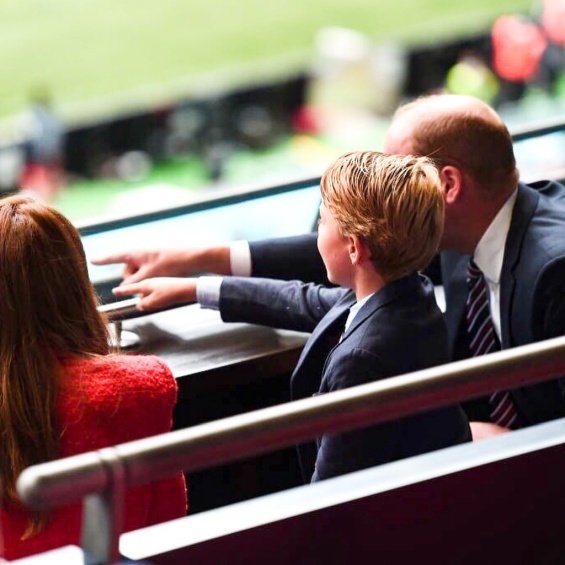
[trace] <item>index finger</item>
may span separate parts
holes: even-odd
[[[96,257],[91,259],[90,262],[95,265],[103,265],[117,263],[127,263],[129,260],[129,253],[117,253],[101,257]]]
[[[112,293],[116,296],[120,297],[129,295],[138,294],[144,294],[144,287],[143,283],[130,283],[132,284],[121,285],[116,287],[112,289]]]

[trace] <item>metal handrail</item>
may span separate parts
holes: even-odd
[[[140,301],[140,298],[136,296],[128,299],[98,306],[98,311],[103,314],[105,314],[109,321],[120,321],[136,317],[142,313],[137,308]]]
[[[535,123],[513,128],[511,133],[512,141],[517,142],[558,132],[565,130],[565,116],[558,116],[560,117],[536,121]]]
[[[106,316],[109,322],[119,322],[157,313],[163,312],[192,304],[195,302],[182,302],[161,308],[153,309],[149,311],[144,311],[137,308],[141,300],[139,296],[134,297],[111,303],[98,306],[98,311]]]
[[[545,341],[424,370],[249,413],[30,467],[20,475],[17,484],[19,496],[29,506],[40,509],[61,505],[84,497],[82,546],[97,563],[116,563],[119,559],[119,539],[122,524],[124,495],[127,487],[165,477],[183,470],[191,471],[302,442],[326,433],[339,432],[401,417],[484,395],[494,390],[513,388],[555,378],[565,374],[565,336]]]
[[[18,491],[23,501],[35,508],[47,508],[63,504],[108,487],[106,453],[119,458],[126,469],[127,486],[161,478],[182,470],[190,471],[306,441],[325,433],[333,433],[401,417],[484,395],[493,390],[513,388],[555,378],[565,374],[565,336],[472,359],[468,359],[311,398],[284,404],[104,449],[33,466],[24,471],[18,481]]]

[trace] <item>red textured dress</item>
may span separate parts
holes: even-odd
[[[168,367],[158,358],[151,356],[110,355],[88,359],[68,359],[64,361],[64,374],[58,406],[59,428],[61,432],[61,458],[118,444],[169,431],[172,423],[172,412],[176,397],[176,383]],[[4,557],[11,560],[67,544],[79,544],[80,537],[82,504],[78,503],[54,510],[46,528],[36,536],[21,542],[27,521],[25,510],[4,507],[0,510],[4,547]],[[183,476],[180,472],[172,478],[130,488],[126,496],[124,524],[127,531],[184,516],[187,509],[186,489]]]

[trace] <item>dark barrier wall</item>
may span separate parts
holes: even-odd
[[[174,565],[182,563],[268,565],[354,564],[445,564],[474,565],[482,563],[553,565],[564,561],[565,549],[562,476],[565,468],[562,420],[493,439],[461,446],[364,471],[285,493],[223,509],[214,514],[186,518],[176,526],[165,526],[155,531],[159,538],[148,530],[123,535],[122,549],[127,557],[142,556],[157,565]],[[232,526],[234,520],[251,526],[240,531]],[[170,527],[169,552],[166,547],[167,527]],[[258,516],[254,525],[248,516]],[[151,552],[152,547],[160,546],[161,551]]]
[[[143,151],[156,160],[188,152],[203,156],[209,167],[211,178],[217,177],[221,172],[216,170],[214,155],[229,150],[229,146],[243,146],[253,148],[262,148],[271,144],[281,135],[290,131],[292,113],[304,104],[306,76],[302,75],[278,82],[265,84],[203,99],[181,101],[177,104],[151,111],[133,114],[69,129],[65,144],[65,156],[66,168],[73,173],[90,177],[99,176],[102,164],[109,158],[134,150]]]

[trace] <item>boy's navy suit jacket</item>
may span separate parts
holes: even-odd
[[[565,185],[552,181],[540,181],[530,184],[519,183],[509,231],[506,242],[500,282],[500,313],[503,350],[565,334]],[[254,276],[272,277],[284,279],[297,278],[308,281],[325,282],[325,270],[316,246],[316,233],[300,236],[261,241],[250,244]],[[445,317],[448,329],[450,360],[469,357],[468,341],[463,330],[464,308],[468,291],[465,278],[469,256],[447,251],[439,255],[437,265],[441,265],[441,274],[436,272],[438,284],[444,284],[446,303]],[[522,425],[530,425],[565,416],[565,377],[557,380],[516,388],[511,391]],[[489,420],[487,402],[473,401],[465,405],[470,420]]]
[[[305,398],[445,363],[448,359],[446,328],[441,313],[436,305],[430,280],[414,274],[389,284],[371,297],[359,311],[337,345],[337,335],[343,328],[349,309],[356,302],[353,292],[340,288],[332,288],[293,281],[279,281],[267,279],[227,277],[222,282],[220,297],[220,311],[224,321],[241,321],[288,329],[312,332],[304,348],[291,378],[290,386],[292,399]],[[315,444],[306,444],[299,447],[299,458],[305,481],[322,479],[471,440],[467,419],[459,406],[453,406],[341,434],[324,434]]]

